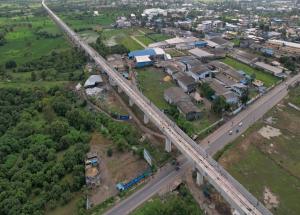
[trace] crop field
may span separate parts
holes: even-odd
[[[276,83],[276,82],[280,79],[270,74],[256,69],[249,66],[234,59],[228,57],[221,61],[228,65],[234,68],[234,69],[241,70],[248,74],[249,75],[255,74],[256,75],[256,79],[263,81],[266,87],[269,87]]]
[[[299,203],[300,195],[300,139],[299,127],[300,112],[288,106],[287,103],[292,102],[298,105],[296,97],[300,95],[300,87],[293,89],[290,94],[290,98],[287,98],[275,107],[263,117],[265,118],[246,131],[244,138],[242,136],[232,143],[228,150],[225,151],[219,160],[220,163],[238,180],[252,193],[277,215],[286,215],[284,214],[295,215],[300,214],[300,207]]]
[[[34,17],[27,20],[23,19],[13,19],[9,18],[1,19],[0,29],[11,26],[15,26],[17,27],[12,27],[12,31],[8,32],[5,36],[6,43],[2,46],[0,46],[0,65],[3,65],[6,61],[11,60],[15,60],[17,64],[22,64],[32,60],[48,54],[53,50],[64,50],[70,47],[63,36],[60,33],[52,21],[46,20],[48,18],[40,17]],[[51,34],[59,34],[54,38],[48,38],[40,36],[36,33],[39,31],[43,31],[47,32]]]

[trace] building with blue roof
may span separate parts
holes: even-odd
[[[196,41],[195,43],[194,41],[194,46],[200,48],[206,47],[208,44],[206,41]]]
[[[154,49],[147,49],[143,50],[139,50],[133,51],[128,54],[128,57],[132,59],[132,58],[140,56],[148,56],[153,57],[151,56],[156,56],[156,53]]]

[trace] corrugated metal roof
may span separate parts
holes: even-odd
[[[154,49],[144,49],[146,50],[141,50],[133,51],[128,54],[129,58],[137,57],[138,56],[155,56],[156,54],[156,53]]]
[[[147,62],[151,62],[152,60],[148,57],[150,56],[137,56],[136,55],[135,60],[137,63]]]
[[[96,85],[98,83],[102,83],[103,81],[102,77],[99,75],[91,75],[86,81],[84,85],[84,87],[87,87]]]

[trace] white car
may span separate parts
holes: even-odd
[[[233,131],[231,129],[229,132],[229,135],[232,135],[233,133]]]
[[[243,125],[243,123],[241,122],[237,125],[240,127],[244,126]]]

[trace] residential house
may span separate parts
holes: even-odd
[[[196,88],[197,87],[197,83],[195,82],[194,78],[191,77],[187,75],[186,75],[179,77],[177,80],[178,85],[182,88],[184,92],[189,93],[193,92]]]
[[[164,97],[166,101],[170,104],[176,105],[181,114],[183,114],[187,120],[192,120],[199,119],[201,116],[201,112],[199,108],[197,108],[191,100],[191,98],[187,95],[186,95],[182,89],[178,87],[172,87],[164,91]]]

